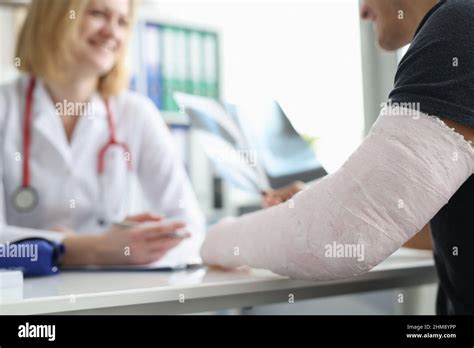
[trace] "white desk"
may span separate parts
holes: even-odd
[[[313,298],[393,288],[399,288],[422,285],[436,282],[437,278],[431,253],[401,249],[370,272],[362,276],[339,281],[317,282],[291,280],[264,270],[232,271],[227,272],[202,269],[188,272],[164,273],[109,273],[65,272],[57,276],[41,278],[25,279],[23,300],[14,302],[0,303],[0,314],[151,314],[176,314],[201,312],[227,308],[238,308],[273,303],[288,302],[289,294],[293,294],[295,301]]]

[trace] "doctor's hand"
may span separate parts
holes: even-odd
[[[161,258],[170,250],[177,246],[185,239],[190,237],[189,232],[179,235],[173,234],[184,228],[185,224],[181,222],[171,222],[161,218],[155,219],[143,219],[139,221],[136,219],[127,219],[126,222],[134,221],[135,222],[141,222],[134,227],[128,228],[113,227],[99,237],[99,244],[97,249],[101,264],[126,265],[136,265],[145,264],[157,261]]]
[[[266,208],[274,206],[287,201],[297,193],[301,191],[305,188],[305,183],[300,181],[296,181],[291,184],[287,186],[280,189],[266,191],[263,196],[263,206]]]
[[[126,224],[132,222],[137,224],[128,228],[114,226],[100,235],[77,235],[67,237],[64,241],[66,252],[64,258],[64,265],[136,265],[145,264],[157,261],[161,258],[170,250],[178,245],[185,239],[190,237],[190,233],[175,234],[177,231],[181,232],[185,226],[183,222],[168,221],[162,217],[145,214],[135,216],[125,219]]]

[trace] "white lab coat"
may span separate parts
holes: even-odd
[[[88,116],[80,116],[69,144],[65,132],[54,105],[42,81],[38,80],[33,96],[31,153],[30,160],[31,186],[38,191],[39,204],[33,211],[26,213],[17,212],[12,204],[13,193],[21,186],[23,155],[23,117],[26,93],[29,77],[24,76],[11,83],[0,87],[0,175],[0,243],[36,236],[58,241],[62,241],[63,235],[49,230],[58,227],[65,227],[82,234],[101,234],[108,226],[99,225],[99,215],[105,215],[108,224],[114,221],[121,221],[127,214],[126,203],[129,199],[126,163],[123,159],[124,153],[120,148],[114,147],[107,152],[104,179],[104,204],[100,204],[99,194],[100,182],[97,170],[98,152],[109,138],[105,105],[99,95],[94,95],[90,102],[92,114]],[[137,178],[152,213],[161,214],[169,218],[185,221],[192,236],[170,252],[162,259],[162,263],[173,262],[177,259],[187,260],[196,257],[204,236],[205,222],[171,135],[152,102],[143,96],[127,91],[110,99],[116,126],[117,138],[129,145],[132,164],[132,175]]]

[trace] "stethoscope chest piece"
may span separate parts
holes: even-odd
[[[13,196],[13,204],[15,208],[18,212],[28,212],[32,210],[37,206],[38,202],[38,195],[35,189],[31,187],[21,187],[17,189]]]

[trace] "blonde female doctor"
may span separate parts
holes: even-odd
[[[134,10],[133,0],[33,0],[19,39],[17,50],[17,62],[23,74],[18,80],[0,87],[0,142],[1,146],[0,217],[0,244],[35,236],[63,242],[66,250],[63,262],[67,265],[84,265],[143,264],[156,261],[185,260],[198,254],[204,231],[204,219],[180,160],[176,154],[170,134],[153,104],[147,99],[123,89],[127,82],[124,63]],[[130,179],[136,177],[152,212],[126,217],[129,198]],[[127,221],[128,228],[119,227],[116,223]]]

